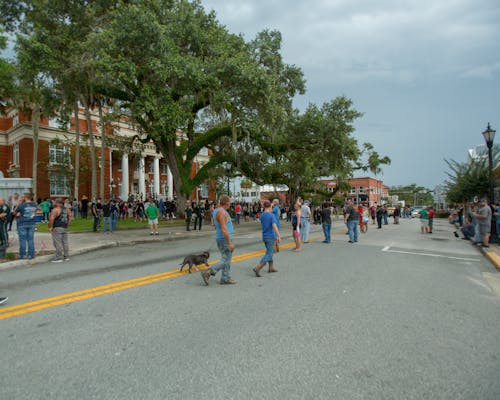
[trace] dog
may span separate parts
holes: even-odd
[[[186,256],[184,259],[183,263],[181,265],[180,271],[182,271],[185,265],[189,266],[188,270],[190,274],[191,273],[191,269],[194,265],[196,267],[199,265],[203,264],[209,267],[208,260],[208,259],[210,255],[209,251],[204,251],[203,253],[195,255],[196,254]]]

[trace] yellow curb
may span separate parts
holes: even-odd
[[[494,251],[485,251],[485,254],[486,256],[499,271],[500,269],[500,256]]]

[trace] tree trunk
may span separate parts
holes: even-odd
[[[94,202],[97,198],[97,186],[96,163],[96,159],[94,138],[92,128],[90,111],[90,107],[87,101],[85,101],[85,113],[86,117],[88,134],[89,138],[90,151],[91,161],[91,198]]]
[[[38,163],[39,132],[39,126],[41,109],[39,104],[35,104],[32,111],[32,115],[33,151],[32,179],[32,190],[35,202],[38,198],[37,187]]]
[[[183,214],[187,201],[187,197],[183,194],[181,190],[182,186],[182,182],[175,154],[176,139],[175,138],[168,141],[167,148],[167,162],[172,174],[174,187],[177,203],[177,211],[179,215]]]
[[[78,102],[76,101],[74,106],[75,122],[75,151],[74,174],[74,197],[78,202],[79,198],[79,187],[80,153],[80,136],[78,119],[79,115],[79,111]]]
[[[105,196],[105,165],[106,159],[105,155],[106,145],[106,140],[104,120],[103,116],[102,107],[101,103],[99,101],[98,108],[99,114],[99,118],[101,133],[101,151],[100,162],[101,166],[100,171],[100,196],[103,200]]]

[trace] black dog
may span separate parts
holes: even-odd
[[[180,271],[183,271],[182,270],[186,264],[189,265],[189,273],[191,273],[191,267],[193,266],[197,266],[203,264],[205,264],[209,268],[208,259],[210,255],[209,251],[206,251],[202,253],[197,255],[192,255],[186,256],[182,264],[181,265]]]

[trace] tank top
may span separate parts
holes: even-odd
[[[53,224],[53,228],[61,227],[62,228],[67,228],[68,226],[68,212],[66,208],[67,207],[60,207],[61,212],[59,216],[55,218]]]
[[[230,238],[232,238],[233,232],[233,226],[231,218],[229,214],[225,209],[221,208],[218,208],[214,210],[213,215],[214,224],[216,229],[216,240],[224,240],[225,238],[222,233],[222,230],[219,222],[216,217],[219,211],[221,210],[227,213],[228,219],[226,226]]]

